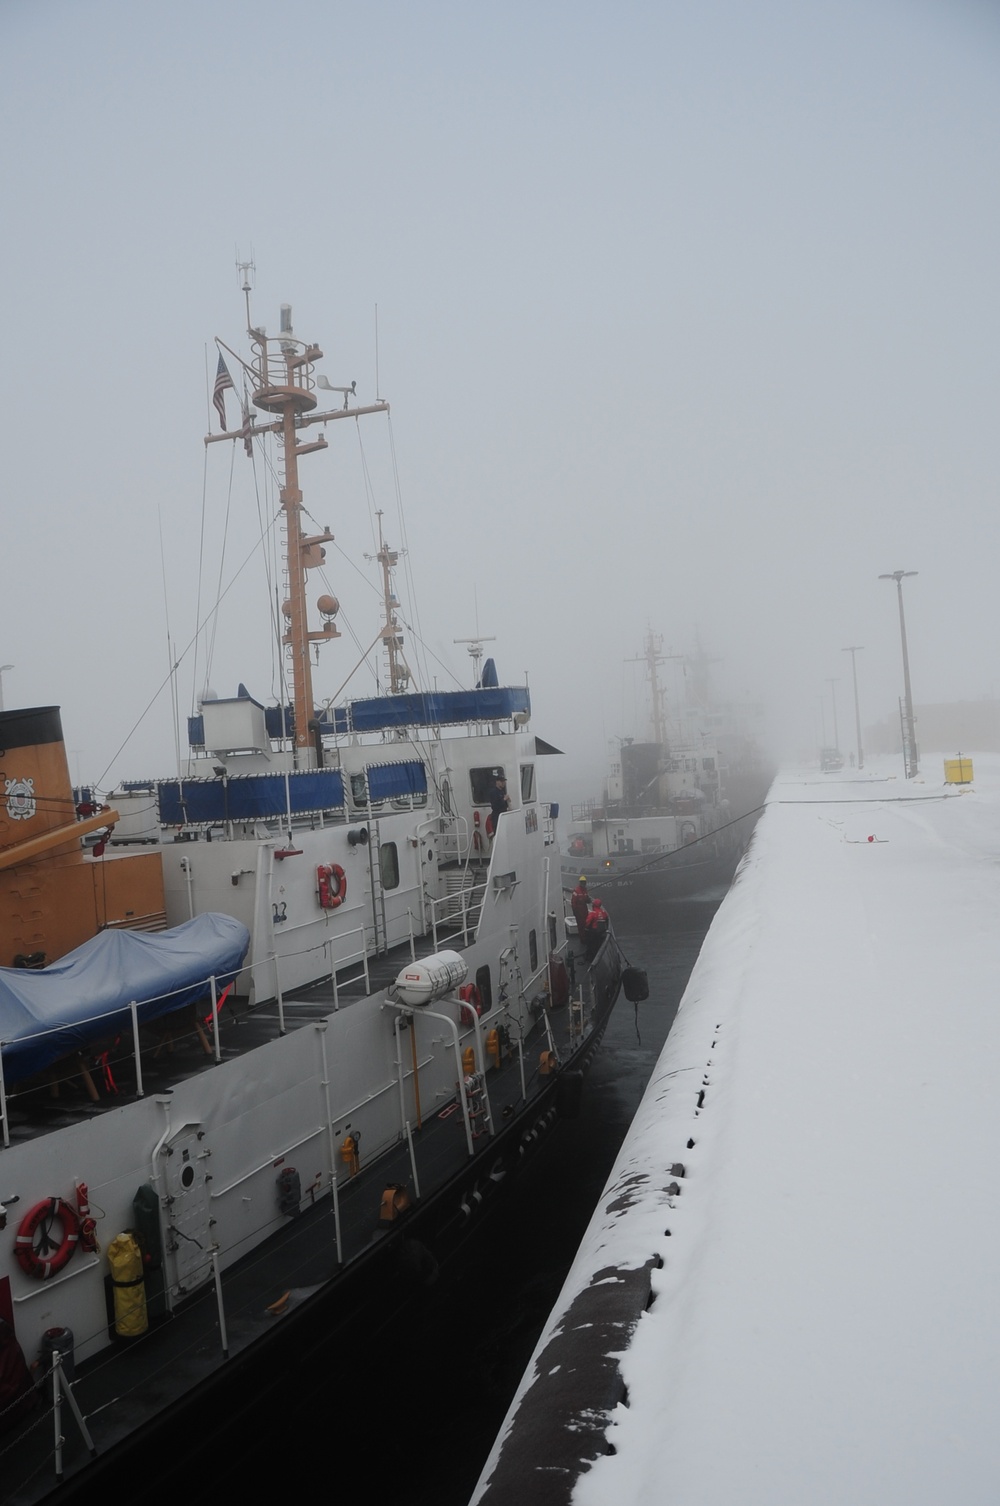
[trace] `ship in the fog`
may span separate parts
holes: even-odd
[[[717,704],[710,696],[707,656],[701,648],[684,661],[685,694],[683,714],[671,719],[658,668],[665,662],[661,639],[651,631],[645,637],[641,661],[645,663],[651,698],[651,739],[624,739],[612,760],[601,797],[572,807],[572,819],[564,844],[562,867],[564,887],[573,887],[584,877],[592,895],[599,894],[620,914],[624,908],[647,908],[668,899],[717,894],[731,882],[771,778],[754,731],[759,709]]]

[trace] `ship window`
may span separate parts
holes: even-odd
[[[535,801],[535,769],[533,764],[526,764],[521,766],[520,774],[521,796],[522,802]]]
[[[379,861],[381,881],[383,889],[390,890],[400,886],[397,846],[395,842],[386,842],[379,845]]]
[[[490,805],[490,794],[498,777],[506,776],[503,766],[495,766],[483,768],[474,768],[470,770],[470,776],[472,792],[472,804],[477,805]]]
[[[448,815],[452,814],[451,797],[451,783],[446,777],[441,784],[440,796],[442,813]]]
[[[533,928],[529,933],[529,955],[530,968],[533,974],[538,966],[538,956],[537,933]]]
[[[365,808],[368,804],[367,791],[367,783],[365,773],[350,774],[351,795],[352,803],[357,807]]]
[[[708,757],[703,759],[703,769],[707,772],[714,772],[716,766],[714,757]]]
[[[550,912],[548,919],[549,941],[549,949],[554,952],[557,947],[558,937],[556,917],[554,913]]]
[[[492,991],[490,969],[488,965],[484,965],[477,970],[475,982],[480,994],[483,1012],[488,1012],[492,1007]]]

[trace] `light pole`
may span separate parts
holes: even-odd
[[[11,664],[0,665],[0,712],[4,711],[3,686],[3,674],[16,668]]]
[[[856,653],[863,650],[863,646],[848,646],[841,651],[852,653],[852,669],[855,709],[856,721],[857,765],[859,770],[863,768],[863,755],[859,701],[856,662]]]
[[[831,686],[831,690],[833,717],[833,745],[835,750],[839,751],[839,737],[837,719],[836,697],[835,686],[837,682],[837,677],[827,677],[828,682]]]
[[[903,749],[905,778],[912,778],[919,772],[915,734],[915,725],[909,669],[901,579],[915,576],[919,572],[909,572],[898,570],[887,574],[881,574],[878,578],[894,580],[897,586],[904,679],[903,730]]]

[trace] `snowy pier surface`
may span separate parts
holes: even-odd
[[[906,784],[887,763],[864,773],[789,772],[777,779],[736,883],[714,921],[657,1069],[474,1498],[484,1506],[736,1506],[904,1506],[1000,1502],[1000,758],[977,755],[972,788],[946,787],[940,758],[924,757],[921,780]]]

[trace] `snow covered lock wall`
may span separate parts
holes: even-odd
[[[995,1501],[1000,1493],[1000,1452],[992,1419],[1000,1396],[1000,1297],[991,1259],[1000,1225],[988,1187],[1000,1123],[995,1088],[1000,1039],[994,987],[1000,964],[1000,760],[976,757],[977,787],[962,795],[937,781],[903,783],[877,767],[860,774],[789,773],[777,781],[736,882],[713,923],[655,1074],[473,1499],[484,1506],[676,1502],[678,1506],[794,1503]]]

